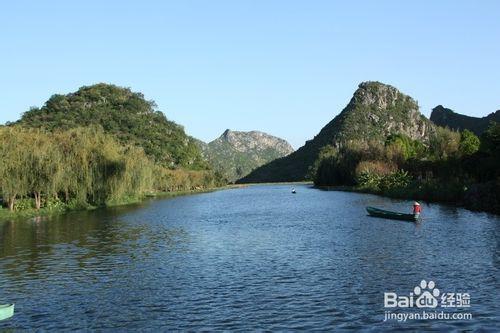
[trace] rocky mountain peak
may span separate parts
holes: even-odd
[[[231,130],[230,129],[226,129],[221,136],[221,138],[225,138],[226,139],[230,136],[231,132]]]
[[[287,141],[260,131],[250,131],[246,132],[240,131],[233,131],[227,128],[222,135],[214,141],[223,141],[231,145],[235,149],[240,152],[263,151],[270,149],[276,150],[280,155],[287,155],[293,151],[293,149]]]
[[[379,109],[386,109],[390,107],[394,107],[399,99],[404,99],[406,100],[415,106],[415,110],[418,110],[417,102],[410,97],[403,94],[396,88],[390,85],[381,83],[376,81],[368,81],[360,83],[353,96],[352,102],[367,106],[375,107]]]
[[[434,129],[433,124],[420,113],[417,102],[409,96],[404,94],[394,87],[380,82],[369,81],[361,83],[348,104],[337,117],[324,127],[318,135],[321,139],[319,145],[331,144],[335,146],[340,146],[344,143],[352,140],[365,141],[369,140],[384,141],[388,135],[396,133],[404,134],[413,139],[428,141],[429,135]]]
[[[369,141],[383,143],[390,134],[403,134],[414,140],[419,140],[425,144],[429,143],[430,137],[436,129],[435,125],[419,112],[418,103],[412,98],[390,85],[372,81],[368,81],[360,84],[347,105],[336,117],[323,127],[321,131],[311,140],[307,141],[305,145],[286,157],[272,162],[259,168],[240,181],[245,182],[290,181],[304,180],[310,168],[313,164],[322,148],[329,144],[335,147],[341,147],[353,142],[364,143]]]
[[[260,131],[234,131],[227,128],[218,138],[207,144],[200,142],[199,143],[204,155],[215,167],[219,171],[230,181],[234,181],[246,175],[256,168],[275,159],[283,157],[295,151],[287,141]]]

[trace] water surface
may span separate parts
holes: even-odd
[[[424,222],[418,224],[367,217],[364,207],[368,205],[403,211],[411,210],[411,202],[354,193],[321,191],[305,186],[296,186],[298,194],[292,195],[287,184],[249,187],[148,202],[141,205],[87,212],[74,212],[60,217],[0,223],[0,303],[13,302],[17,305],[14,319],[0,322],[0,328],[56,330],[80,329],[165,330],[327,330],[340,329],[373,330],[460,330],[477,329],[494,330],[499,327],[500,300],[498,291],[499,287],[500,220],[497,216],[438,205],[423,205]],[[408,294],[423,279],[434,280],[441,291],[464,291],[470,293],[472,320],[384,322],[384,291]]]

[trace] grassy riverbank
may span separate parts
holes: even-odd
[[[193,163],[188,166],[161,163],[146,154],[143,148],[135,145],[124,145],[115,137],[106,133],[102,127],[83,127],[51,132],[44,130],[13,126],[0,128],[0,197],[2,206],[6,208],[0,211],[0,219],[54,214],[70,210],[93,209],[97,207],[115,206],[140,202],[145,197],[165,193],[174,193],[178,191],[203,190],[220,186],[226,183],[218,174],[206,166],[199,166]]]
[[[76,206],[59,202],[55,204],[48,205],[39,209],[35,209],[33,199],[25,199],[25,205],[28,206],[20,210],[10,211],[9,209],[0,206],[0,221],[21,220],[26,220],[32,218],[46,216],[52,216],[62,214],[73,211],[92,210],[99,208],[123,206],[137,204],[149,199],[164,199],[187,195],[205,193],[237,187],[237,186],[227,185],[229,186],[194,190],[190,190],[167,192],[161,192],[149,193],[141,198],[125,198],[118,202],[110,202],[106,205],[98,206],[86,205],[88,206]]]

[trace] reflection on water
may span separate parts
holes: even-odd
[[[16,315],[12,320],[0,322],[0,329],[128,329],[242,330],[377,329],[492,329],[498,326],[500,305],[498,298],[499,246],[500,227],[498,217],[439,205],[425,205],[421,225],[367,217],[364,207],[371,206],[406,211],[411,209],[411,202],[353,193],[317,191],[306,186],[298,187],[296,195],[291,195],[288,186],[258,186],[150,202],[139,206],[71,213],[64,216],[0,223],[0,302],[16,302]],[[390,291],[410,292],[421,279],[434,279],[441,290],[465,290],[471,294],[473,321],[384,323],[383,292]]]
[[[88,212],[75,212],[62,216],[47,218],[34,218],[26,222],[15,221],[0,223],[0,256],[4,273],[8,275],[13,279],[28,275],[34,278],[42,278],[52,274],[61,274],[70,270],[86,269],[101,265],[106,261],[111,261],[115,264],[131,260],[144,259],[160,249],[181,249],[180,243],[188,241],[188,235],[180,228],[159,228],[147,223],[130,224],[120,220],[120,215],[127,211],[122,206],[121,208]]]

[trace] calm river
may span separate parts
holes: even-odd
[[[423,222],[419,224],[368,217],[364,208],[369,205],[404,211],[410,210],[411,202],[353,193],[320,191],[306,185],[296,186],[297,194],[292,194],[288,185],[250,186],[250,187],[146,202],[137,206],[67,214],[63,216],[22,222],[0,222],[0,303],[15,302],[17,312],[12,319],[0,322],[0,329],[71,330],[175,330],[325,330],[344,329],[367,330],[494,330],[500,328],[500,217],[439,205],[423,205]],[[384,292],[393,292],[407,297],[422,280],[433,281],[440,292],[438,299],[445,293],[470,294],[470,307],[458,307],[419,309],[384,308]],[[471,319],[384,321],[387,310],[398,314],[423,311],[462,315],[466,312],[473,314]]]

